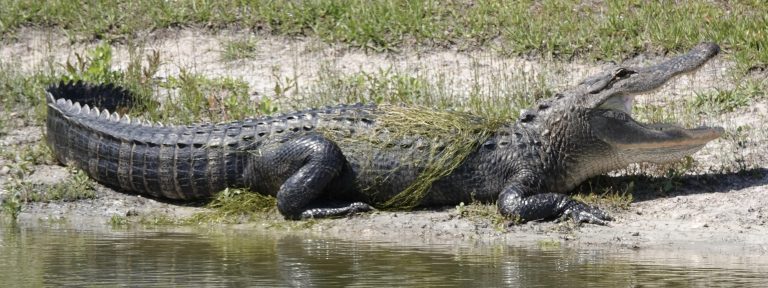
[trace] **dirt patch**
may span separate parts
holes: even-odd
[[[465,217],[455,207],[413,212],[376,212],[344,218],[319,221],[306,230],[347,239],[365,239],[385,241],[453,242],[462,241],[505,243],[519,245],[550,241],[581,246],[615,246],[639,249],[650,247],[661,249],[708,249],[768,254],[768,245],[764,242],[768,233],[768,162],[765,153],[768,149],[768,102],[764,99],[738,111],[716,115],[701,115],[698,121],[724,126],[730,135],[712,143],[694,156],[700,167],[695,174],[712,175],[713,184],[679,189],[666,196],[655,196],[633,203],[627,211],[614,211],[615,220],[608,226],[577,226],[571,223],[532,223],[509,227],[484,219]],[[493,77],[508,77],[512,75],[540,75],[555,88],[571,85],[592,73],[614,66],[610,63],[555,62],[541,59],[504,58],[491,51],[458,52],[449,50],[428,50],[410,49],[394,54],[374,54],[321,43],[314,40],[256,36],[238,31],[230,31],[214,34],[198,30],[173,30],[151,35],[142,41],[139,49],[160,51],[164,64],[159,76],[177,75],[183,69],[211,76],[226,76],[245,80],[260,96],[273,97],[275,81],[288,77],[303,85],[317,80],[329,68],[342,73],[370,73],[390,69],[400,73],[424,75],[428,79],[438,80],[454,91],[467,94],[472,85],[490,85]],[[24,205],[18,221],[31,225],[48,221],[65,221],[76,227],[107,226],[113,216],[163,215],[173,218],[186,217],[203,209],[162,202],[138,196],[119,193],[98,185],[96,199],[70,202],[34,203]],[[0,47],[0,59],[7,63],[26,63],[25,67],[40,67],[49,63],[61,65],[91,45],[87,44],[70,45],[63,37],[42,31],[25,31],[18,42]],[[639,102],[673,106],[678,100],[715,89],[727,89],[737,84],[730,76],[733,64],[720,57],[695,74],[678,78],[660,90],[640,98]],[[244,37],[254,37],[258,47],[250,58],[231,62],[221,61],[222,43]],[[40,127],[19,127],[0,138],[0,146],[7,150],[41,141]],[[65,168],[53,165],[35,166],[28,181],[55,182],[70,176]],[[118,68],[126,65],[130,49],[119,45],[115,49]],[[642,65],[659,60],[657,56],[641,56],[626,61],[631,65]],[[9,193],[3,187],[9,176],[3,173],[0,177],[0,198]],[[235,226],[245,229],[253,229],[264,225],[258,223]],[[9,160],[0,159],[0,168],[10,165]],[[740,127],[750,127],[746,132],[739,132]],[[514,89],[514,85],[498,89]]]

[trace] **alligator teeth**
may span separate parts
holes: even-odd
[[[82,109],[82,106],[81,108],[80,103],[75,103],[72,107],[71,105],[70,112],[72,112],[73,114],[77,114],[81,113]]]
[[[56,100],[56,105],[58,106],[62,106],[66,104],[66,101],[63,99],[60,99]]]
[[[110,116],[110,112],[108,110],[104,109],[100,112],[100,118],[103,119],[108,120]]]
[[[120,118],[120,122],[126,124],[131,124],[131,117],[130,119],[129,115],[124,115]]]
[[[86,105],[83,105],[82,110],[86,111],[84,112],[87,113],[91,113],[91,109],[88,104],[84,104]]]
[[[71,106],[73,105],[73,102],[69,99],[66,100],[66,105]]]
[[[112,121],[119,122],[120,120],[120,116],[117,112],[113,112],[110,116],[110,120]]]

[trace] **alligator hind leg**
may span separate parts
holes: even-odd
[[[347,164],[346,159],[337,145],[331,141],[319,135],[306,135],[286,142],[279,145],[272,155],[265,156],[262,160],[269,159],[266,163],[278,166],[288,163],[288,168],[286,172],[291,174],[281,186],[277,193],[277,205],[279,212],[289,219],[330,217],[371,210],[370,206],[364,203],[358,202],[346,204],[342,206],[324,207],[318,207],[317,202],[332,181],[339,179],[340,175]],[[276,169],[268,165],[263,165],[260,169]]]
[[[566,195],[555,193],[546,193],[527,195],[519,187],[510,187],[500,194],[497,204],[500,213],[505,216],[518,218],[517,219],[522,222],[537,220],[564,219],[569,218],[576,222],[606,225],[612,218],[608,214],[597,208],[576,200],[572,199]]]

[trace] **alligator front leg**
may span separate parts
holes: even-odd
[[[612,219],[609,215],[597,208],[579,201],[574,200],[566,195],[555,193],[545,193],[537,194],[525,193],[524,188],[520,188],[516,186],[511,186],[500,194],[497,204],[499,212],[505,216],[515,218],[521,222],[526,222],[536,220],[564,219],[569,218],[578,223],[589,223],[602,225],[606,225]]]
[[[307,135],[280,144],[276,149],[259,156],[260,167],[254,169],[272,169],[288,163],[289,168],[275,173],[290,175],[280,187],[277,193],[277,206],[280,213],[289,219],[300,219],[330,217],[372,210],[368,204],[357,202],[340,205],[323,206],[325,203],[318,202],[331,182],[338,179],[346,163],[346,159],[337,145],[331,141],[319,135]]]

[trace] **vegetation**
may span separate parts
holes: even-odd
[[[173,1],[151,0],[127,1],[95,1],[85,5],[72,1],[22,1],[2,0],[0,4],[0,35],[14,35],[24,26],[56,27],[65,30],[73,37],[81,39],[121,39],[134,37],[143,31],[196,25],[208,29],[243,28],[283,35],[313,36],[331,42],[347,43],[352,46],[381,50],[395,50],[410,43],[465,48],[495,44],[505,52],[515,54],[539,53],[567,57],[582,55],[596,59],[618,59],[639,51],[679,51],[703,40],[713,40],[732,50],[735,59],[742,64],[765,66],[768,62],[768,51],[759,47],[768,47],[768,7],[760,0],[752,0],[723,3],[719,2],[689,1],[675,3],[664,1],[611,1],[583,3],[575,0],[537,1],[455,1],[409,0],[360,1],[348,0],[276,1],[259,0],[243,1],[207,1],[191,0]]]
[[[497,212],[496,205],[486,203],[482,203],[475,201],[470,202],[472,203],[466,204],[462,202],[455,207],[458,217],[476,221],[489,221],[492,226],[499,231],[504,231],[510,223],[515,224],[519,222],[519,219],[508,219]]]
[[[233,40],[223,43],[222,60],[225,61],[233,61],[243,59],[253,58],[255,54],[257,42],[254,39],[250,38],[249,39],[239,40]]]
[[[235,189],[227,188],[214,196],[205,206],[205,210],[194,214],[188,217],[177,218],[164,214],[151,214],[138,216],[130,213],[126,216],[120,215],[113,215],[106,223],[114,228],[126,228],[135,225],[140,225],[144,227],[151,227],[173,225],[205,225],[215,223],[222,223],[231,224],[251,222],[257,220],[268,222],[273,226],[278,226],[278,222],[269,220],[283,219],[276,211],[276,198],[256,193],[243,189]],[[308,223],[293,225],[297,227],[304,227]]]
[[[762,83],[753,80],[740,83],[733,89],[717,89],[714,91],[701,93],[697,93],[691,104],[702,111],[706,111],[716,113],[732,112],[736,109],[747,106],[757,100],[765,98],[765,87],[766,83]]]
[[[415,139],[423,137],[439,144],[425,146],[425,149],[416,149],[424,155],[411,155],[409,160],[403,159],[404,166],[411,165],[416,165],[425,167],[424,171],[411,184],[398,194],[382,203],[377,203],[381,208],[410,210],[420,203],[434,182],[449,174],[456,168],[507,119],[484,119],[464,113],[426,110],[421,107],[409,107],[386,105],[378,113],[377,119],[380,128],[375,131],[370,131],[352,134],[347,130],[335,130],[331,128],[327,131],[321,131],[329,138],[338,143],[349,142],[364,142],[380,150],[386,150],[396,145],[420,145],[414,142],[409,144],[398,142],[402,139]],[[372,186],[384,185],[388,181],[389,175],[377,180]],[[364,190],[376,190],[376,187],[363,187]],[[428,163],[408,162],[426,160]],[[383,132],[387,133],[386,139],[381,138]]]
[[[260,194],[241,189],[232,189],[228,188],[217,194],[207,206],[210,210],[206,212],[197,213],[190,218],[183,221],[189,223],[209,223],[213,222],[236,223],[266,217],[264,216],[276,211],[276,198]]]

